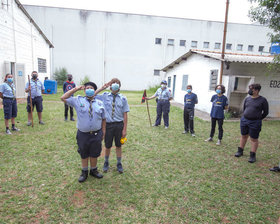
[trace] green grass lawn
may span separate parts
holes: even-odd
[[[72,122],[64,122],[64,105],[59,99],[61,91],[55,95],[45,95],[43,117],[46,125],[39,127],[37,115],[34,114],[34,128],[26,126],[27,117],[26,104],[18,104],[19,113],[16,122],[21,131],[10,136],[5,135],[3,112],[1,108],[0,153],[0,223],[276,223],[280,216],[280,174],[271,172],[267,169],[279,163],[280,135],[280,121],[267,121],[263,123],[257,160],[255,164],[248,163],[249,145],[245,148],[245,155],[239,159],[233,156],[237,149],[240,134],[238,122],[224,122],[224,138],[221,146],[204,142],[210,131],[210,123],[196,118],[195,123],[196,138],[181,134],[183,130],[183,110],[171,106],[170,119],[170,128],[166,131],[163,126],[154,128],[150,127],[145,104],[140,104],[142,92],[123,92],[128,98],[130,106],[127,141],[123,148],[123,158],[124,174],[119,174],[116,170],[115,150],[113,150],[110,159],[110,171],[100,180],[89,177],[87,181],[81,184],[77,180],[80,174],[80,158],[77,152],[76,139],[76,124]],[[151,117],[153,124],[156,116],[155,101],[149,101]],[[101,171],[104,158],[100,156],[98,164]]]

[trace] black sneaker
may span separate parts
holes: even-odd
[[[72,121],[76,121],[75,120],[73,117],[69,119]]]
[[[250,157],[248,161],[248,162],[252,163],[256,162],[256,153],[254,152],[250,152]]]
[[[103,168],[103,172],[107,173],[106,172],[108,171],[109,167],[109,162],[106,162],[105,160]]]
[[[239,157],[243,156],[243,153],[244,149],[243,149],[239,147],[238,146],[238,151],[236,152],[235,157]]]
[[[91,169],[90,171],[90,175],[94,177],[99,179],[104,177],[103,176],[102,174],[98,172],[97,168],[95,169]]]
[[[121,163],[118,163],[117,165],[117,169],[119,173],[123,173],[123,168]]]
[[[85,181],[87,179],[88,175],[88,170],[82,170],[82,172],[79,178],[78,179],[79,182],[81,183]]]
[[[268,170],[275,172],[280,172],[280,167],[276,167],[278,166],[271,168]]]

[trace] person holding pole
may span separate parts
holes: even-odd
[[[38,78],[38,73],[35,71],[34,71],[30,74],[32,74],[32,78],[30,81],[30,85],[27,81],[25,88],[25,92],[28,93],[27,101],[27,105],[28,119],[27,126],[31,126],[32,125],[31,120],[32,120],[30,96],[32,99],[32,107],[34,111],[34,106],[36,106],[36,110],[38,115],[39,120],[39,124],[43,125],[45,124],[42,120],[43,102],[42,93],[43,93],[45,89],[43,84]]]
[[[121,138],[125,138],[127,134],[127,128],[128,118],[127,114],[130,110],[126,97],[119,93],[121,85],[120,79],[114,78],[111,81],[105,84],[99,89],[96,92],[95,98],[103,101],[105,109],[106,119],[106,124],[105,147],[105,160],[103,168],[103,172],[107,172],[109,168],[109,158],[112,145],[114,139],[116,149],[117,165],[117,169],[119,173],[123,173],[122,158],[122,151]],[[109,87],[110,87],[111,92],[105,92],[100,95],[96,95],[100,92],[104,90]]]
[[[9,74],[6,74],[4,81],[4,83],[0,85],[0,98],[4,99],[3,100],[3,107],[4,115],[6,130],[6,134],[10,135],[12,134],[9,128],[9,121],[11,118],[12,127],[12,131],[20,131],[20,129],[16,128],[15,125],[15,119],[17,116],[17,106],[16,95],[16,91],[15,87],[13,83],[13,75],[8,73]]]
[[[192,85],[187,85],[187,93],[184,97],[184,129],[183,134],[187,134],[190,130],[191,135],[194,137],[195,137],[194,128],[194,108],[196,103],[197,105],[198,101],[197,96],[196,94],[192,92]]]
[[[95,99],[94,94],[97,88],[96,84],[92,82],[87,82],[82,86],[76,87],[65,93],[61,98],[62,101],[75,108],[77,116],[77,133],[76,138],[78,147],[79,147],[78,151],[81,157],[82,172],[78,180],[81,183],[87,179],[88,175],[88,159],[90,162],[90,170],[89,174],[94,177],[99,179],[104,177],[98,170],[97,167],[97,160],[101,153],[102,149],[102,141],[105,134],[106,128],[105,111],[103,102],[99,100]],[[82,96],[72,97],[73,94],[80,90],[84,90],[86,96]]]
[[[158,97],[157,108],[157,115],[155,123],[153,126],[159,126],[161,123],[161,118],[163,114],[164,126],[165,124],[165,129],[168,129],[169,125],[169,119],[170,105],[170,101],[172,98],[171,90],[167,88],[167,84],[166,80],[163,80],[161,83],[161,87],[159,88],[158,89],[154,95],[150,97],[146,97],[146,100],[149,100]]]

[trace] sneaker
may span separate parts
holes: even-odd
[[[10,130],[8,128],[6,131],[6,134],[11,135],[12,134]]]
[[[15,127],[11,129],[13,130],[11,131],[19,131],[21,130]]]
[[[165,129],[168,129],[168,126],[165,126]]]
[[[119,173],[123,173],[123,168],[121,163],[118,163],[117,165],[117,169]]]
[[[103,171],[104,172],[106,173],[108,171],[109,167],[109,162],[104,162]]]
[[[68,118],[66,116],[64,121],[68,121]]]
[[[185,130],[181,133],[183,134],[187,134],[189,132]]]
[[[221,145],[221,140],[218,140],[216,144],[217,145]]]
[[[276,167],[278,166],[271,168],[268,170],[275,172],[280,172],[280,167]]]
[[[157,127],[159,125],[153,124],[152,127]]]
[[[31,126],[32,124],[29,120],[27,123],[27,126]]]
[[[238,151],[236,152],[235,157],[239,157],[243,156],[243,153],[244,149],[243,149],[239,147],[238,146]]]
[[[73,117],[69,119],[72,121],[76,121],[75,120]]]
[[[254,152],[250,152],[250,157],[248,161],[249,163],[253,163],[256,162],[256,153]]]
[[[193,136],[191,137],[195,137],[195,134],[194,133],[190,134]]]
[[[209,138],[204,141],[206,142],[212,142],[213,140],[210,136]]]
[[[102,174],[98,172],[97,168],[93,169],[90,170],[90,175],[94,177],[99,179],[104,177],[103,176]]]
[[[40,126],[41,125],[45,125],[46,124],[42,121],[39,121]]]

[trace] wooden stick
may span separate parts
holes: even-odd
[[[151,128],[152,126],[149,110],[148,101],[149,100],[146,100],[147,110],[150,124]]]
[[[30,99],[30,104],[31,112],[31,116],[32,128],[34,126],[33,119],[33,107],[31,93],[31,86],[30,81],[30,77],[28,74],[29,87],[30,87],[29,91]]]

